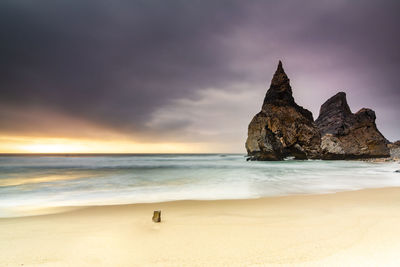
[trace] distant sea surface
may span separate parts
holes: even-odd
[[[312,160],[302,161],[290,160],[279,162],[248,162],[243,154],[168,154],[144,155],[111,155],[17,156],[0,156],[0,217],[16,216],[33,214],[33,211],[44,208],[78,206],[157,202],[189,199],[193,200],[238,199],[299,194],[310,194],[329,193],[341,191],[396,186],[400,186],[400,174],[393,172],[400,167],[397,163],[373,163],[358,161],[330,161]]]

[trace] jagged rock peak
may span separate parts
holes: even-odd
[[[326,101],[321,107],[318,119],[316,120],[316,124],[321,134],[322,159],[349,159],[360,158],[389,157],[389,150],[386,145],[387,141],[377,128],[375,122],[376,116],[374,111],[365,107],[353,114],[348,106],[345,93],[341,92]]]
[[[347,102],[346,93],[340,92],[330,98],[321,106],[319,116],[315,121],[318,126],[320,130],[322,135],[327,133],[336,134],[342,134],[346,132],[350,126],[348,122],[349,117],[352,117],[353,115]]]
[[[265,96],[263,103],[262,110],[266,112],[269,108],[269,105],[278,106],[292,106],[300,113],[308,119],[314,122],[313,116],[311,112],[296,104],[292,94],[292,89],[290,85],[290,80],[285,72],[281,61],[279,61],[277,69],[274,74],[269,88]]]
[[[266,94],[264,101],[264,105],[271,103],[278,105],[294,105],[294,100],[292,94],[292,89],[290,85],[290,80],[284,70],[281,61],[279,61],[278,66],[273,77],[271,81],[270,87]]]
[[[337,112],[343,113],[347,115],[352,113],[346,99],[346,93],[344,92],[340,92],[330,98],[321,106],[320,111],[320,115],[325,114],[331,110],[333,110]]]
[[[263,102],[262,110],[254,116],[248,127],[248,137],[246,141],[246,147],[248,154],[250,160],[280,160],[291,156],[297,159],[317,158],[320,152],[320,134],[314,123],[313,117],[311,112],[296,104],[293,98],[289,79],[284,70],[280,60],[279,63]]]
[[[285,90],[290,90],[290,93],[292,93],[291,88],[289,83],[290,81],[283,68],[282,62],[279,60],[278,66],[276,71],[271,81],[271,88],[274,90],[282,91]]]

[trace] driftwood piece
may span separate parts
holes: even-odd
[[[153,222],[157,223],[161,222],[161,210],[156,210],[158,211],[154,211],[153,216],[152,218]]]

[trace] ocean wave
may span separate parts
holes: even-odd
[[[214,154],[210,155],[153,155],[77,157],[0,157],[0,210],[11,210],[45,207],[77,206],[151,202],[186,199],[222,199],[249,198],[281,195],[325,193],[376,187],[400,186],[400,175],[393,172],[398,168],[398,164],[392,163],[381,164],[358,161],[301,161],[291,160],[280,162],[247,162],[243,155]]]

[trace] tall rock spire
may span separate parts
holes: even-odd
[[[284,70],[281,61],[279,61],[278,66],[273,77],[271,81],[270,87],[266,94],[264,101],[264,105],[269,103],[273,103],[279,105],[284,105],[293,104],[294,100],[292,94],[292,89],[290,85],[290,80]]]
[[[283,68],[282,62],[279,60],[278,66],[273,77],[271,81],[271,88],[274,90],[281,91],[290,90],[290,94],[291,92],[291,88],[289,82],[290,81],[285,72]]]
[[[292,95],[292,89],[290,85],[290,81],[283,68],[281,60],[278,65],[269,88],[265,96],[261,112],[255,115],[248,128],[248,137],[246,143],[246,147],[250,159],[255,160],[281,160],[286,157],[292,156],[298,159],[315,158],[319,155],[320,147],[320,135],[313,121],[312,113],[296,104]]]

